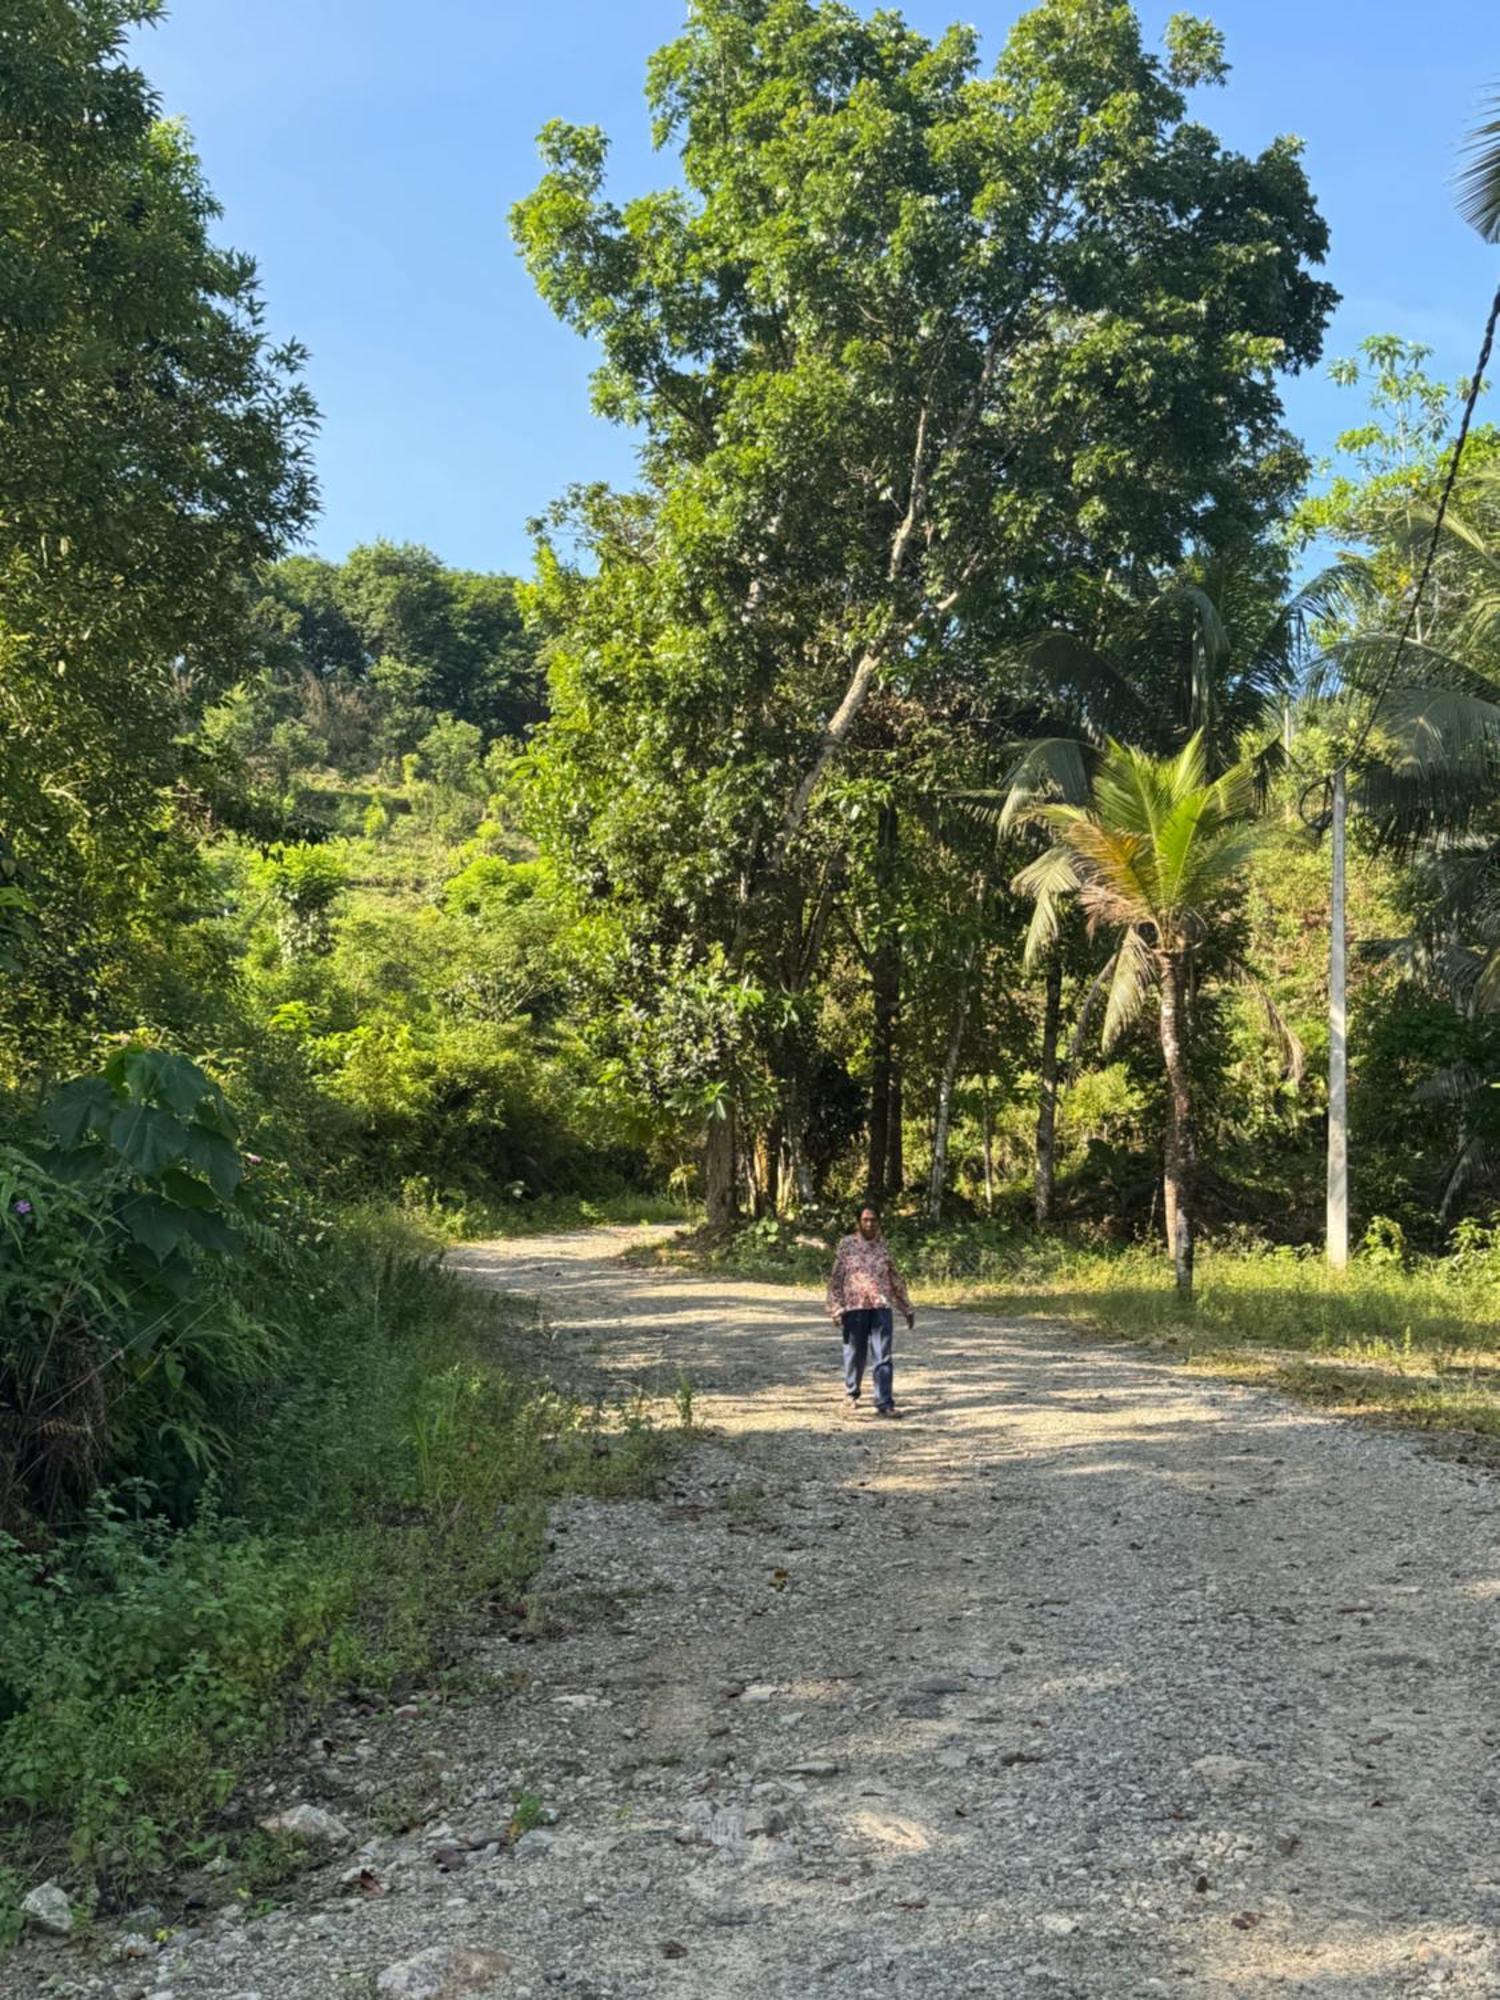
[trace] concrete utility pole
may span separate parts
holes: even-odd
[[[1327,1191],[1326,1247],[1329,1267],[1344,1270],[1348,1261],[1348,1149],[1346,988],[1347,972],[1346,857],[1347,773],[1342,764],[1334,774],[1332,798],[1332,879],[1330,941]]]

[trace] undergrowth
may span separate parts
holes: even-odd
[[[438,1191],[423,1179],[409,1179],[402,1185],[402,1209],[422,1225],[440,1231],[448,1241],[472,1241],[559,1232],[610,1225],[630,1227],[659,1224],[685,1224],[694,1218],[694,1205],[670,1194],[621,1191],[593,1195],[561,1194],[532,1197],[520,1191],[511,1196],[484,1197]]]
[[[177,1526],[146,1479],[128,1479],[99,1491],[79,1519],[28,1544],[0,1537],[0,1942],[15,1932],[15,1901],[42,1872],[60,1873],[84,1905],[126,1897],[232,1815],[236,1782],[302,1716],[346,1692],[380,1693],[400,1678],[434,1671],[457,1625],[486,1605],[515,1607],[542,1553],[547,1498],[573,1489],[612,1495],[648,1488],[668,1444],[643,1407],[590,1409],[524,1372],[526,1332],[514,1306],[458,1284],[412,1226],[369,1214],[345,1216],[300,1251],[293,1274],[248,1267],[240,1280],[275,1331],[278,1355],[217,1416],[233,1444]]]

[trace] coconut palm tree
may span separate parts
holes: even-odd
[[[1036,811],[1055,839],[1048,851],[1017,874],[1013,886],[1036,902],[1027,942],[1028,961],[1049,949],[1056,936],[1062,900],[1076,894],[1092,928],[1113,932],[1114,944],[1103,1036],[1107,1047],[1139,1013],[1154,990],[1158,1000],[1159,1032],[1169,1098],[1164,1180],[1166,1218],[1178,1293],[1190,1297],[1193,1277],[1193,1106],[1189,1072],[1187,999],[1193,953],[1214,931],[1227,893],[1250,853],[1256,831],[1245,824],[1254,796],[1254,772],[1246,763],[1210,780],[1201,732],[1175,757],[1160,759],[1110,739],[1093,773],[1087,804],[1053,803]]]

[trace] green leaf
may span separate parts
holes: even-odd
[[[242,1239],[220,1215],[199,1209],[183,1210],[183,1219],[188,1235],[202,1248],[218,1255],[235,1254],[243,1248]]]
[[[107,1082],[98,1076],[78,1079],[63,1086],[53,1095],[43,1114],[46,1128],[57,1143],[67,1149],[76,1146],[85,1135],[103,1131],[118,1108],[118,1098]]]
[[[157,1074],[156,1093],[161,1102],[181,1117],[191,1117],[204,1099],[217,1100],[220,1094],[217,1087],[198,1066],[180,1055],[170,1054],[163,1058]]]
[[[180,1167],[170,1167],[162,1174],[160,1182],[161,1192],[170,1200],[186,1208],[197,1210],[215,1210],[220,1198],[213,1187],[183,1171]]]
[[[206,1176],[220,1200],[232,1199],[244,1176],[244,1167],[238,1151],[229,1138],[196,1122],[185,1128],[186,1155],[191,1164]]]
[[[182,1157],[187,1150],[188,1135],[183,1126],[170,1113],[148,1105],[132,1104],[118,1111],[109,1127],[109,1142],[134,1171],[146,1177],[152,1177]]]
[[[43,1159],[47,1170],[54,1178],[71,1186],[80,1186],[103,1175],[110,1164],[110,1157],[101,1144],[91,1144],[85,1147],[74,1147],[64,1152],[46,1154]]]
[[[138,1101],[153,1100],[182,1117],[192,1115],[205,1098],[219,1098],[218,1088],[198,1066],[179,1054],[150,1047],[135,1046],[118,1051],[106,1067],[106,1075]]]
[[[154,1193],[148,1192],[125,1199],[117,1210],[119,1218],[136,1244],[162,1264],[191,1237],[191,1222],[196,1212],[183,1209]]]

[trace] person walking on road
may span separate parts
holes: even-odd
[[[873,1374],[876,1416],[898,1418],[893,1392],[893,1311],[900,1310],[910,1329],[916,1320],[905,1286],[896,1270],[882,1229],[878,1208],[868,1202],[859,1210],[856,1232],[839,1240],[827,1292],[827,1309],[831,1318],[842,1327],[845,1394],[851,1411],[859,1406],[867,1358]]]

